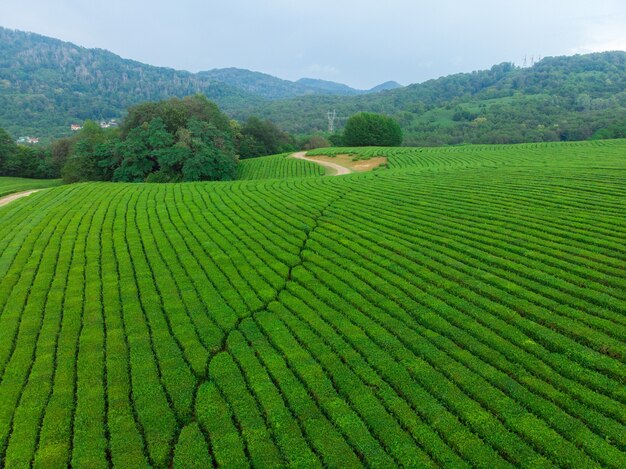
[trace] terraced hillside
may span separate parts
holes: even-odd
[[[142,185],[99,183],[62,186],[0,208],[0,466],[12,467],[215,467],[299,467],[625,467],[626,327],[626,140],[582,144],[385,150],[391,169],[333,178],[311,176],[221,183]]]

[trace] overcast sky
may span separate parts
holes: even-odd
[[[301,0],[204,0],[0,0],[0,26],[35,32],[72,42],[82,46],[104,48],[122,56],[150,64],[194,71],[228,67],[246,68],[293,80],[303,77],[319,78],[342,82],[358,88],[368,88],[388,80],[409,84],[449,74],[487,68],[494,64],[509,61],[522,64],[524,57],[540,57],[609,50],[626,50],[626,0],[430,0]]]

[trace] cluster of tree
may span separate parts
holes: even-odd
[[[532,67],[524,68],[508,63],[497,65],[488,70],[453,75],[377,94],[352,97],[314,96],[262,103],[246,108],[234,108],[230,111],[233,118],[244,119],[251,113],[270,119],[286,131],[299,134],[321,131],[327,127],[326,112],[330,109],[336,109],[339,117],[336,122],[339,128],[345,126],[348,117],[360,111],[380,113],[396,118],[404,132],[404,145],[443,145],[465,143],[505,143],[562,140],[576,140],[617,134],[603,129],[621,124],[626,101],[626,52],[609,52],[568,57],[545,58]]]
[[[528,68],[518,67],[510,63],[497,64],[488,70],[453,75],[398,89],[391,89],[378,93],[360,94],[338,89],[338,85],[304,80],[294,83],[259,74],[234,69],[195,74],[145,65],[123,59],[107,51],[86,49],[50,38],[0,28],[0,124],[14,136],[32,135],[45,138],[67,135],[70,123],[121,117],[128,107],[143,101],[202,93],[215,102],[232,118],[246,123],[239,129],[233,129],[235,141],[246,127],[247,137],[241,141],[241,156],[248,157],[301,145],[302,141],[289,140],[266,125],[268,119],[282,130],[298,136],[323,133],[327,126],[327,111],[334,108],[338,111],[337,128],[342,129],[350,115],[360,112],[372,112],[392,116],[403,129],[404,145],[442,145],[464,143],[509,143],[525,141],[568,140],[619,136],[626,100],[626,52],[611,52],[565,57],[547,58]],[[271,149],[264,141],[273,131],[280,143]],[[276,98],[300,95],[304,88],[316,89],[314,95],[283,99]],[[260,118],[247,123],[252,115]],[[338,136],[333,136],[333,143],[340,141]]]
[[[4,130],[0,128],[0,175],[5,176],[46,179],[59,177],[62,163],[58,158],[55,145],[47,148],[33,148],[16,144],[11,136]]]
[[[106,50],[82,48],[70,43],[31,33],[11,30],[0,27],[0,123],[14,135],[35,135],[47,140],[68,135],[69,124],[89,120],[106,120],[123,116],[127,107],[146,101],[153,101],[202,93],[227,111],[246,108],[251,110],[264,101],[306,95],[354,95],[366,93],[337,83],[306,79],[293,82],[260,73],[233,68],[194,73],[147,65],[124,59]],[[373,92],[398,86],[392,82],[368,91]]]
[[[595,107],[584,110],[564,112],[565,97],[537,95],[532,98],[525,96],[516,96],[492,100],[487,103],[468,103],[452,109],[439,108],[426,112],[406,130],[404,144],[410,146],[426,146],[453,145],[467,143],[491,143],[508,144],[512,143],[583,140],[598,138],[620,138],[626,122],[626,92],[613,97],[616,103],[612,108]],[[455,116],[465,116],[455,121]]]
[[[131,108],[121,128],[112,130],[103,130],[95,122],[88,122],[73,140],[62,173],[65,183],[89,180],[107,180],[127,182],[168,182],[210,180],[229,180],[235,178],[238,158],[235,145],[233,128],[229,119],[212,103],[201,94],[181,99],[175,98],[165,101],[145,103]]]
[[[390,81],[379,85],[369,90],[357,90],[346,85],[334,82],[316,79],[304,78],[294,82],[278,78],[267,74],[236,68],[228,68],[199,72],[199,77],[208,78],[224,83],[260,97],[275,100],[308,95],[328,95],[351,96],[362,94],[373,93],[401,87],[398,83]]]
[[[325,148],[330,147],[334,145],[339,147],[339,141],[335,144],[331,141],[332,135],[329,135],[329,138],[327,138],[323,135],[319,134],[315,134],[302,140],[299,145],[299,149],[304,150],[310,150],[320,148]]]
[[[393,119],[387,116],[371,113],[358,113],[348,119],[341,140],[343,145],[351,147],[358,146],[401,146],[403,137],[402,131],[398,123]]]
[[[270,121],[251,117],[243,125],[231,120],[203,95],[195,95],[181,99],[175,98],[164,101],[143,103],[130,108],[120,128],[102,129],[98,123],[88,120],[80,131],[70,137],[54,141],[46,147],[34,147],[18,146],[7,132],[0,131],[0,175],[40,178],[62,177],[66,183],[85,181],[167,182],[207,180],[228,180],[236,178],[236,167],[239,156],[247,158],[329,146],[329,142],[320,134],[298,140],[281,130]]]
[[[241,158],[251,158],[255,157],[289,152],[297,150],[297,145],[294,137],[278,128],[274,123],[269,120],[262,120],[254,116],[248,118],[244,125],[239,128],[238,137],[238,147]]]
[[[124,59],[106,50],[82,48],[73,44],[35,34],[0,28],[0,124],[13,135],[33,135],[46,138],[58,138],[68,134],[70,124],[87,120],[105,120],[122,116],[128,107],[147,101],[153,101],[202,93],[222,106],[245,106],[263,99],[233,86],[198,74],[147,65]]]

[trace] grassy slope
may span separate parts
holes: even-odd
[[[626,333],[626,219],[626,141],[596,143],[384,150],[390,159],[390,170],[340,177],[162,185],[85,184],[60,187],[0,208],[0,465],[17,468],[34,461],[36,467],[107,467],[109,461],[120,467],[184,467],[201,460],[208,465],[241,465],[250,460],[257,466],[406,466],[503,467],[518,466],[624,467],[626,442],[624,425]],[[381,149],[361,149],[361,154],[377,154]]]
[[[0,197],[14,193],[34,189],[39,189],[57,186],[61,184],[61,179],[47,180],[33,179],[10,177],[0,177]]]

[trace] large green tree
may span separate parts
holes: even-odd
[[[128,182],[143,182],[151,174],[159,170],[159,159],[163,153],[168,151],[174,143],[174,137],[166,130],[165,123],[159,116],[149,122],[145,122],[131,130],[125,139],[117,145],[116,158],[112,158],[114,170],[113,180]]]
[[[292,151],[295,151],[296,147],[293,137],[280,129],[272,122],[268,120],[262,120],[253,116],[248,119],[241,129],[241,139],[239,145],[239,150],[242,158],[247,158],[270,155]]]
[[[132,182],[144,181],[153,182],[166,182],[212,180],[227,180],[236,178],[236,167],[238,160],[233,135],[234,129],[230,121],[217,107],[203,96],[197,95],[191,97],[144,104],[132,108],[122,128],[122,139],[115,149],[113,157],[103,160],[101,164],[114,170],[113,180]]]
[[[402,131],[398,123],[393,119],[387,116],[371,113],[360,113],[351,117],[347,122],[344,130],[343,141],[346,146],[398,146],[402,144]]]
[[[88,180],[110,180],[124,182],[166,182],[235,179],[238,159],[233,134],[235,130],[230,121],[217,107],[204,96],[196,95],[181,99],[175,98],[163,101],[146,103],[131,108],[120,130],[104,130],[94,123],[88,123],[79,134],[66,145],[58,145],[51,154],[59,159],[67,157],[63,171],[64,181],[69,182]],[[64,154],[69,147],[69,155]]]
[[[160,118],[164,124],[166,131],[173,135],[181,128],[185,128],[190,119],[194,118],[200,121],[209,122],[219,130],[227,133],[231,130],[229,118],[221,112],[217,105],[207,99],[205,95],[198,94],[181,99],[173,98],[163,101],[143,103],[130,108],[121,128],[123,139],[134,129],[156,118]]]
[[[26,146],[17,145],[9,134],[0,128],[0,176],[7,176],[31,178],[45,178],[58,177],[58,174],[52,169],[50,152],[41,148],[37,149]]]
[[[236,169],[238,158],[234,150],[232,141],[228,138],[228,134],[220,130],[210,123],[193,119],[188,122],[188,133],[179,133],[179,141],[178,146],[187,150],[191,156],[183,162],[181,170],[184,181],[205,180],[231,180],[236,178]]]
[[[99,164],[101,157],[102,148],[113,136],[109,133],[105,132],[98,124],[92,121],[87,121],[73,142],[72,149],[68,157],[62,170],[62,175],[64,182],[69,183],[84,181],[96,181],[109,179],[109,173]]]

